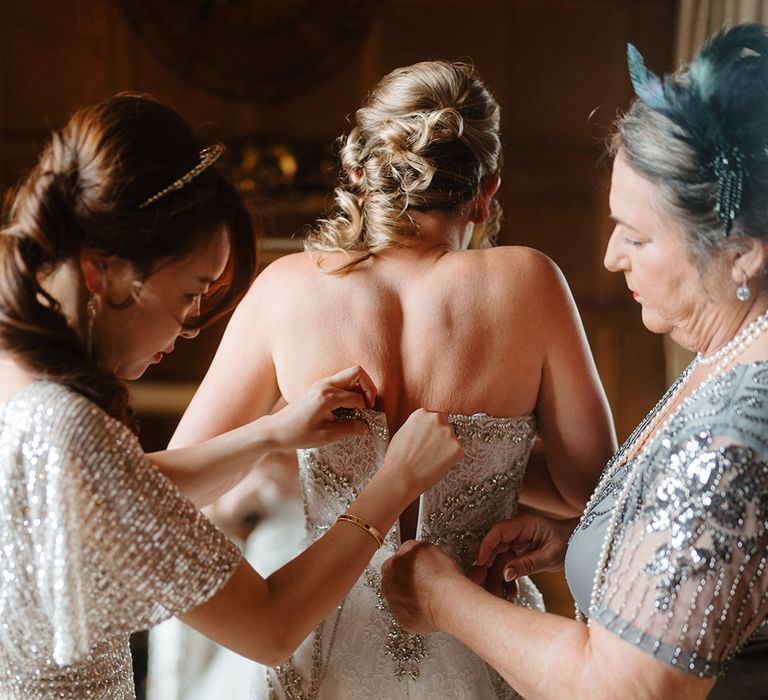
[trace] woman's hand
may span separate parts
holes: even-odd
[[[569,538],[578,523],[578,519],[558,520],[535,514],[523,514],[493,526],[481,542],[476,563],[469,576],[474,581],[496,595],[505,597],[506,585],[519,577],[542,571],[554,571],[562,568]]]
[[[397,472],[394,478],[403,483],[414,498],[433,485],[447,472],[448,468],[462,460],[464,451],[446,414],[419,409],[411,414],[395,435],[391,439],[382,470],[393,470]]]
[[[377,394],[376,387],[366,372],[359,365],[345,369],[332,376],[316,381],[298,398],[273,415],[263,417],[259,422],[266,427],[271,440],[278,449],[295,449],[321,446],[347,437],[367,433],[368,427],[359,421],[336,422],[332,412],[338,408],[357,409],[372,408]]]
[[[381,569],[382,580],[381,590],[388,603],[390,611],[400,625],[409,632],[423,634],[434,632],[438,629],[435,619],[432,603],[451,576],[464,577],[456,563],[438,547],[428,543],[409,540],[400,547],[397,553],[384,562]]]

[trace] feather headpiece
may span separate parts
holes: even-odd
[[[661,79],[648,70],[639,51],[628,43],[628,67],[635,94],[647,107],[667,117],[681,129],[681,136],[696,152],[704,178],[714,179],[717,187],[715,207],[727,238],[741,208],[745,180],[749,175],[750,159],[767,157],[768,128],[768,37],[763,25],[745,24],[716,34],[693,60],[685,74],[667,76]],[[763,126],[756,130],[756,123]]]

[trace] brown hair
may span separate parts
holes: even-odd
[[[36,374],[63,383],[93,400],[115,418],[128,422],[127,391],[115,375],[87,357],[83,340],[64,318],[59,305],[43,288],[39,279],[86,248],[106,256],[117,256],[131,262],[139,280],[146,278],[160,263],[186,257],[224,227],[228,235],[232,253],[224,276],[228,282],[216,290],[201,316],[186,325],[198,328],[229,310],[242,296],[253,278],[256,262],[254,231],[247,211],[232,185],[212,166],[191,181],[146,207],[139,205],[189,171],[199,162],[199,147],[189,126],[171,108],[144,96],[120,95],[77,110],[62,130],[54,132],[39,161],[14,195],[7,223],[0,234],[0,346]]]
[[[478,193],[483,178],[498,173],[501,163],[501,147],[499,131],[500,110],[497,103],[472,66],[457,62],[429,61],[394,70],[382,79],[355,115],[354,126],[350,133],[341,139],[339,184],[335,192],[335,213],[310,234],[306,248],[319,251],[360,251],[362,258],[388,248],[405,243],[417,233],[417,228],[408,211],[439,210],[454,214]],[[500,210],[494,201],[494,209],[480,236],[476,236],[480,248],[491,246],[498,231]]]

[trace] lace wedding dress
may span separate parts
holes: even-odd
[[[380,569],[382,562],[394,553],[400,544],[399,524],[395,524],[346,599],[303,643],[289,660],[277,668],[257,666],[251,698],[277,700],[396,700],[400,698],[439,700],[502,699],[519,697],[494,670],[452,637],[439,633],[424,636],[408,634],[394,621],[380,592]],[[471,567],[482,537],[495,522],[511,517],[516,511],[519,491],[535,435],[534,417],[498,418],[477,414],[450,418],[465,450],[465,458],[420,499],[416,537],[442,547],[466,570]],[[385,414],[372,411],[347,412],[346,416],[362,419],[371,427],[367,435],[350,438],[322,448],[299,451],[299,466],[304,496],[308,544],[320,537],[350,504],[382,463],[389,439]],[[543,610],[541,595],[529,579],[518,579],[520,591],[515,603]]]

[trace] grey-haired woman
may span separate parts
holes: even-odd
[[[605,256],[607,269],[623,273],[648,327],[699,353],[611,461],[579,521],[555,521],[529,515],[496,524],[479,548],[477,581],[489,571],[503,571],[506,580],[537,570],[564,568],[584,624],[511,606],[464,577],[437,548],[408,542],[385,566],[383,588],[395,616],[408,630],[442,630],[459,638],[496,667],[526,698],[765,698],[768,675],[768,554],[768,287],[765,270],[768,259],[768,35],[761,25],[742,25],[714,37],[686,70],[660,81],[645,68],[638,53],[630,46],[630,72],[638,98],[619,122],[613,148],[615,157],[610,202],[616,225]],[[487,586],[495,591],[503,586],[488,575]]]

